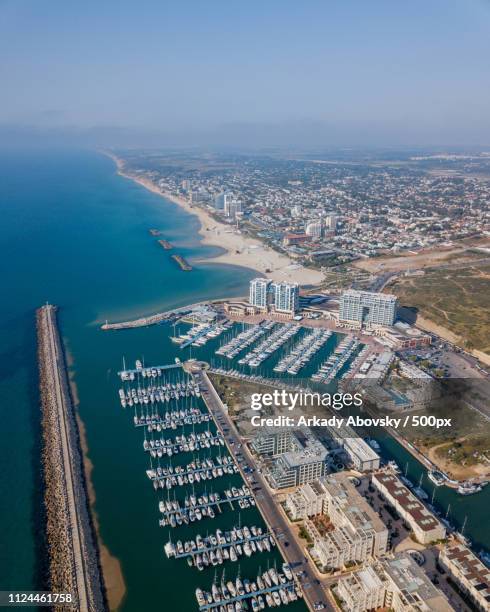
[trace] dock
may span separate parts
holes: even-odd
[[[154,453],[158,453],[159,449],[164,454],[175,454],[198,451],[201,448],[208,448],[219,445],[224,446],[224,441],[221,435],[206,435],[206,432],[195,434],[191,434],[188,436],[177,437],[173,440],[163,438],[149,441],[145,439],[143,443],[143,447],[146,452]]]
[[[218,536],[213,538],[217,543],[213,544],[210,536],[201,539],[202,545],[198,546],[194,541],[185,542],[180,553],[176,546],[172,544],[171,540],[163,547],[168,558],[173,558],[178,559],[190,557],[194,557],[199,554],[214,552],[215,551],[229,549],[238,545],[242,546],[247,543],[254,542],[263,542],[268,541],[269,547],[274,541],[270,533],[267,532],[256,535],[250,535],[247,537],[238,538],[232,540],[229,532],[223,535],[224,542],[218,542]]]
[[[132,373],[135,377],[136,375],[147,376],[149,371],[151,376],[151,370],[162,371],[171,370],[182,367],[182,363],[178,363],[163,365],[154,366],[151,368],[143,368],[125,369],[117,372],[118,376],[123,380],[129,380],[129,377]],[[118,325],[117,323],[113,325]]]
[[[160,526],[177,526],[181,524],[179,520],[187,523],[187,520],[200,520],[199,515],[200,513],[203,519],[205,516],[214,517],[214,509],[221,513],[222,507],[228,505],[232,511],[235,509],[233,503],[245,502],[248,503],[248,507],[255,506],[255,501],[250,493],[245,493],[241,495],[236,495],[231,497],[219,498],[212,501],[199,503],[199,498],[196,504],[189,504],[182,507],[178,502],[173,502],[173,507],[169,510],[166,509],[165,502],[160,502],[159,508],[164,520],[160,522]],[[177,520],[176,524],[173,523],[172,519]],[[211,509],[212,513],[209,512]]]
[[[263,597],[284,590],[288,592],[294,592],[297,600],[298,596],[295,587],[294,582],[290,581],[283,584],[275,585],[251,592],[246,592],[242,595],[236,595],[236,596],[210,603],[203,604],[199,605],[199,610],[203,612],[211,610],[219,609],[221,606],[259,597]],[[278,603],[274,604],[277,606],[285,602]],[[290,601],[294,601],[292,598]]]

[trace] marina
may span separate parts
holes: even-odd
[[[153,411],[149,414],[138,416],[135,408],[135,415],[133,419],[135,427],[146,427],[148,431],[160,431],[170,429],[174,430],[183,425],[194,425],[210,421],[211,419],[210,415],[202,412],[197,408],[184,409],[172,411],[167,411],[161,415]]]
[[[215,351],[215,355],[224,356],[231,359],[238,355],[243,350],[258,340],[262,336],[273,329],[275,327],[275,323],[270,321],[265,321],[259,324],[250,326],[228,342],[220,347]]]
[[[206,517],[213,519],[216,515],[215,510],[220,513],[222,512],[222,506],[227,506],[233,511],[235,508],[233,504],[236,503],[243,510],[255,505],[255,501],[247,486],[239,487],[235,487],[225,490],[223,498],[220,493],[205,493],[201,496],[197,496],[193,493],[185,497],[183,507],[178,500],[167,500],[159,502],[159,509],[163,516],[159,521],[160,527],[169,526],[174,527],[191,522],[199,521]]]
[[[210,339],[215,338],[230,328],[230,324],[226,323],[209,325],[204,323],[192,327],[187,333],[171,337],[172,342],[179,344],[181,349],[183,349],[191,345],[196,347],[205,345]]]
[[[171,539],[165,544],[164,551],[168,558],[187,558],[189,566],[202,570],[210,565],[214,566],[222,563],[226,560],[237,561],[242,555],[249,557],[257,552],[270,551],[275,545],[274,539],[268,532],[264,533],[261,527],[253,526],[235,527],[230,531],[223,533],[221,529],[217,529],[215,534],[205,536],[197,535],[194,539],[183,542],[179,540],[174,544]]]
[[[292,375],[296,375],[326,343],[333,334],[330,330],[314,329],[309,333],[299,342],[293,347],[291,351],[282,358],[274,368],[274,371],[279,373],[286,372]]]
[[[146,440],[146,436],[143,442],[143,449],[151,454],[152,457],[161,457],[164,455],[170,456],[182,453],[192,452],[207,448],[211,448],[211,446],[224,446],[224,439],[220,434],[213,435],[209,429],[208,431],[197,433],[184,434],[175,437],[175,439],[162,438]]]
[[[296,601],[302,594],[299,588],[294,584],[292,573],[287,564],[283,564],[283,573],[277,572],[274,567],[257,576],[254,580],[242,579],[238,575],[235,581],[226,582],[223,576],[219,585],[214,581],[211,592],[196,589],[196,598],[201,611],[216,609],[220,612],[238,612],[245,609],[246,601],[250,600],[251,607],[253,611],[264,609],[266,605],[270,607],[278,607]]]
[[[154,488],[163,488],[172,489],[173,487],[196,483],[201,481],[210,480],[238,473],[238,469],[231,458],[227,456],[224,457],[218,456],[215,463],[213,459],[209,458],[203,460],[197,459],[185,466],[178,466],[174,467],[171,465],[164,467],[152,468],[146,471],[148,477],[154,484]]]
[[[266,360],[289,340],[299,332],[299,326],[289,323],[283,325],[276,329],[264,340],[256,347],[237,362],[241,365],[247,365],[251,367],[256,367]]]
[[[339,374],[342,369],[353,356],[358,349],[360,345],[359,341],[352,337],[346,337],[341,342],[330,357],[322,364],[317,373],[312,376],[313,380],[321,382],[327,382],[332,380]]]
[[[209,410],[205,412],[199,407],[200,397],[199,385],[190,378],[183,380],[178,370],[158,368],[144,368],[141,362],[137,362],[134,377],[125,379],[125,388],[119,391],[121,405],[132,400],[134,408],[133,424],[143,430],[143,449],[150,455],[150,465],[145,474],[159,495],[166,490],[165,496],[158,501],[159,526],[174,529],[190,527],[193,523],[220,518],[220,524],[226,515],[225,510],[248,512],[256,506],[256,499],[241,477],[239,467],[234,457],[220,450],[226,445],[222,430],[211,431],[209,421],[214,420]],[[271,553],[277,544],[270,530],[257,525],[240,527],[240,522],[229,530],[222,527],[205,536],[197,534],[173,543],[171,539],[163,546],[167,558],[186,558],[188,566],[200,570],[247,559],[258,553]],[[213,583],[211,602],[204,591],[201,609],[243,610],[249,604],[257,611],[266,606],[272,607],[288,604],[298,599],[295,583],[273,569],[259,575],[256,582],[243,581],[243,592],[239,580],[234,582],[235,592],[231,593],[232,584],[224,585],[224,590]],[[274,338],[278,348],[297,332],[298,326],[287,325],[276,328]],[[225,477],[240,478],[241,484],[232,482],[222,491],[209,490],[206,486],[209,481]],[[171,400],[176,406],[159,414],[159,402],[166,401],[165,392],[172,392]],[[172,463],[172,456],[193,452],[192,461],[181,464]],[[167,430],[172,431],[180,427],[183,432],[175,437],[162,434]],[[170,492],[181,488],[185,490],[183,499]],[[260,330],[258,337],[273,329],[273,323]],[[167,380],[165,374],[173,371],[172,378],[179,383]],[[170,458],[165,466],[160,464],[163,456]],[[204,423],[208,423],[205,430],[194,429]],[[204,455],[199,456],[199,450],[205,450]],[[195,490],[199,484],[202,490]],[[143,370],[146,374],[143,382]]]
[[[149,384],[141,386],[139,382],[137,387],[122,388],[118,391],[122,407],[137,405],[149,404],[169,402],[172,400],[193,396],[199,397],[200,393],[198,388],[191,381],[183,382],[159,384]]]

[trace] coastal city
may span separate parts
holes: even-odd
[[[44,2],[6,0],[0,3],[0,62],[3,88],[0,103],[0,407],[0,607],[59,612],[318,612],[490,612],[490,78],[490,1],[474,0],[202,2]]]
[[[186,158],[178,155],[151,152],[147,154],[122,152],[125,172],[149,180],[163,192],[187,200],[192,206],[201,207],[215,215],[217,219],[240,228],[294,259],[316,266],[327,266],[354,261],[364,257],[410,250],[418,250],[460,239],[484,235],[490,229],[490,188],[488,182],[479,178],[490,170],[490,154],[407,156],[383,160],[367,156],[347,159],[326,155],[322,158],[296,159],[239,155],[228,157],[222,155]]]
[[[273,417],[282,411],[269,402],[266,415],[271,426],[253,427],[253,405],[246,405],[250,393],[278,388],[315,397],[315,382],[337,391],[358,390],[362,407],[373,418],[380,407],[402,417],[422,407],[425,415],[436,391],[434,378],[406,357],[406,350],[429,347],[437,338],[398,321],[398,299],[390,294],[346,289],[336,302],[323,296],[302,297],[299,285],[256,278],[250,282],[248,297],[241,301],[220,301],[192,306],[125,323],[104,324],[105,331],[165,322],[171,339],[189,359],[162,366],[147,365],[138,359],[134,369],[121,369],[120,406],[133,411],[134,426],[146,429],[142,448],[151,456],[147,474],[159,498],[160,526],[172,528],[164,552],[169,559],[185,558],[192,569],[215,568],[277,548],[283,559],[264,573],[225,580],[225,571],[214,572],[214,581],[195,590],[199,610],[254,610],[291,604],[303,598],[309,609],[357,611],[390,608],[396,610],[488,610],[490,603],[490,561],[487,551],[473,551],[471,540],[451,523],[450,507],[443,513],[433,504],[439,488],[449,487],[461,496],[476,495],[488,485],[485,477],[456,480],[395,431],[389,431],[427,470],[415,484],[399,464],[380,455],[376,437],[364,436],[348,425],[281,427]],[[229,531],[195,529],[193,523],[220,521],[222,513],[237,506],[243,519]],[[219,493],[214,487],[195,492],[201,481],[219,479],[231,473],[241,478]],[[395,366],[398,378],[405,381],[404,394],[385,383]],[[247,509],[259,509],[264,525],[246,524]],[[314,406],[313,414],[332,415],[337,407]],[[202,461],[200,450],[217,447],[217,454]],[[343,409],[352,394],[338,393]],[[184,497],[170,496],[170,491],[183,488]],[[430,429],[436,425],[434,417],[425,417]],[[312,405],[301,404],[305,415]],[[233,394],[225,392],[231,382]]]

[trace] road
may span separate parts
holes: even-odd
[[[77,508],[77,499],[75,471],[72,462],[72,456],[69,417],[71,410],[71,401],[68,395],[67,384],[61,377],[60,372],[65,372],[64,359],[60,351],[59,338],[55,318],[55,311],[53,307],[46,306],[42,310],[45,320],[48,343],[46,349],[49,354],[46,360],[46,371],[51,378],[56,395],[55,401],[60,431],[64,473],[66,486],[66,492],[71,530],[72,550],[76,575],[76,583],[77,591],[76,596],[78,604],[77,609],[81,612],[90,611],[89,603],[90,599],[88,583],[88,575],[82,542],[82,537],[83,530]]]
[[[329,598],[331,596],[324,590],[309,565],[309,561],[290,529],[288,522],[277,507],[276,503],[263,476],[256,470],[254,461],[246,445],[242,445],[240,437],[233,423],[226,412],[220,398],[206,373],[196,368],[193,374],[202,391],[204,400],[226,442],[229,451],[236,460],[243,478],[250,485],[250,474],[245,474],[244,467],[254,470],[253,477],[256,483],[251,487],[258,507],[269,529],[273,533],[278,546],[284,558],[288,562],[295,573],[302,588],[305,600],[310,610],[315,610],[315,604],[320,602],[324,605],[323,609],[333,611],[338,610]],[[298,572],[303,572],[299,577]]]

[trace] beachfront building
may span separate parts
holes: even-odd
[[[233,197],[231,193],[226,192],[222,192],[215,197],[214,202],[214,206],[215,210],[221,211],[225,211],[228,205],[228,203],[232,198]]]
[[[311,554],[319,565],[328,568],[338,568],[353,562],[361,562],[384,555],[388,548],[388,530],[376,513],[359,493],[345,473],[338,473],[327,476],[300,488],[286,497],[286,507],[292,519],[305,519],[305,527],[313,542]]]
[[[224,211],[225,216],[235,221],[238,215],[242,213],[242,205],[241,201],[233,197],[229,198],[228,197],[225,199],[223,213]]]
[[[486,611],[490,610],[490,569],[485,566],[467,546],[459,542],[455,542],[443,548],[439,556],[439,562],[443,568],[447,571],[460,588],[479,610]]]
[[[276,283],[264,278],[257,278],[250,281],[249,290],[249,300],[250,304],[258,308],[264,312],[270,312],[290,318],[294,316],[298,310],[299,306],[299,285],[283,282]]]
[[[250,281],[249,290],[249,300],[250,304],[266,312],[270,303],[270,289],[272,281],[264,278],[257,278]]]
[[[435,517],[399,479],[396,475],[385,472],[378,472],[372,475],[372,485],[383,495],[387,502],[391,505],[410,527],[417,541],[426,545],[436,541],[444,539],[446,535],[445,527]]]
[[[343,292],[341,297],[339,311],[339,323],[353,324],[353,326],[365,327],[380,326],[393,326],[396,319],[398,301],[396,296],[387,294],[355,290],[351,289]]]
[[[299,285],[282,282],[273,284],[274,295],[273,308],[276,313],[283,313],[291,316],[295,315],[299,307]]]
[[[390,609],[396,612],[449,612],[454,610],[442,592],[437,587],[433,585],[429,578],[408,553],[401,553],[392,558],[387,558],[374,562],[370,565],[358,571],[340,578],[337,587],[337,592],[342,602],[342,609],[348,612],[360,612],[380,608]]]

